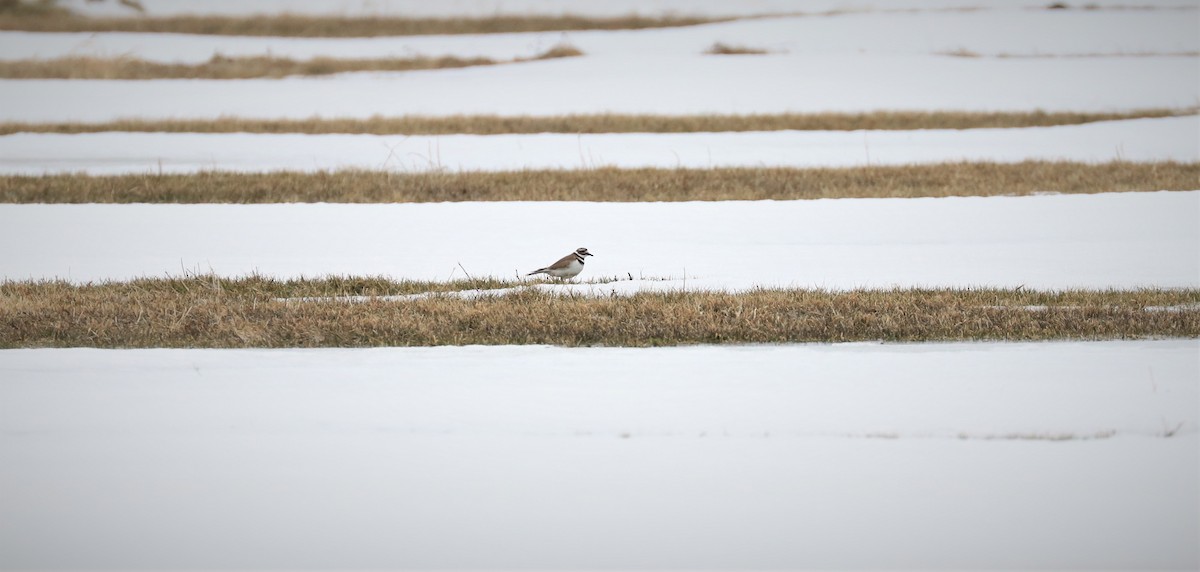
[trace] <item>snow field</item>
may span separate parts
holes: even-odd
[[[1039,57],[1168,55],[1200,52],[1200,38],[1195,34],[1198,23],[1175,10],[1104,10],[1080,12],[1012,9],[1004,10],[929,12],[868,12],[826,16],[792,16],[739,20],[687,27],[633,30],[406,36],[363,38],[234,37],[160,33],[66,33],[0,32],[0,59],[9,60],[74,56],[133,57],[154,61],[200,63],[218,53],[228,56],[270,55],[304,60],[315,57],[372,58],[431,56],[487,57],[500,61],[535,55],[562,41],[578,47],[589,57],[627,57],[691,56],[698,61],[709,59],[701,54],[716,42],[762,48],[778,55],[943,55],[962,51],[981,56],[1034,56]]]
[[[357,350],[11,350],[0,352],[0,506],[8,516],[0,525],[0,549],[8,566],[105,567],[544,567],[697,568],[918,567],[1099,568],[1104,566],[1186,568],[1197,562],[1197,385],[1200,368],[1195,340],[1129,342],[1012,344],[820,345],[649,349],[513,347],[408,348]]]
[[[28,244],[28,248],[0,250],[0,279],[63,279],[80,282],[212,272],[228,276],[258,274],[282,278],[330,275],[374,275],[425,280],[462,276],[459,264],[474,276],[512,277],[541,267],[582,245],[594,253],[581,278],[620,276],[651,279],[584,287],[605,295],[612,289],[662,288],[667,278],[671,287],[693,289],[746,289],[758,286],[835,288],[1021,286],[1031,289],[1173,287],[1200,287],[1200,191],[1020,197],[656,203],[514,202],[478,203],[203,205],[0,205],[0,244]]]
[[[3,350],[0,359],[0,568],[1197,568],[1200,530],[1200,347],[1195,339],[1147,341],[630,348],[467,347],[300,350]],[[1196,2],[1157,0],[1166,10],[1046,11],[1042,4],[978,0],[681,2],[519,0],[143,1],[151,12],[409,14],[571,13],[746,13],[866,10],[827,18],[774,18],[673,30],[360,40],[218,39],[169,35],[0,33],[0,58],[127,54],[174,61],[266,52],[295,57],[430,54],[524,56],[565,38],[588,53],[580,58],[466,69],[253,81],[0,81],[0,122],[106,121],[111,119],[368,117],[375,115],[630,113],[694,114],[902,110],[1110,111],[1200,105],[1198,58],[1157,55],[1197,50]],[[594,252],[583,278],[632,274],[638,280],[558,288],[596,294],[672,288],[737,290],[763,286],[846,288],[905,286],[1068,288],[1200,287],[1200,195],[1200,191],[1066,196],[710,203],[468,203],[377,205],[0,205],[0,280],[66,279],[76,283],[200,272],[288,277],[344,274],[439,280],[462,274],[509,276],[536,268],[581,245]],[[380,168],[508,169],[530,167],[886,164],[959,160],[1198,160],[1196,117],[1053,128],[972,131],[396,138],[386,137],[108,134],[0,136],[0,172],[11,173]],[[766,56],[720,57],[699,54],[716,40],[772,49]],[[895,13],[981,6],[981,11]],[[958,49],[984,58],[938,55]]]
[[[728,133],[532,134],[416,136],[265,134],[126,133],[62,134],[24,133],[0,137],[0,174],[90,173],[99,175],[133,173],[192,173],[202,171],[320,171],[344,169],[393,170],[404,172],[449,171],[505,171],[529,169],[772,167],[844,167],[917,164],[968,161],[1018,162],[1028,160],[1103,162],[1116,160],[1190,162],[1200,158],[1200,115],[1037,128],[891,131],[785,131]]]
[[[148,119],[237,117],[284,118],[478,114],[541,115],[606,112],[680,114],[911,110],[1020,111],[1108,111],[1147,108],[1193,108],[1200,102],[1199,34],[1194,10],[1138,10],[1060,11],[1011,9],[943,12],[866,12],[827,17],[775,17],[669,29],[379,38],[239,38],[168,34],[88,34],[0,33],[0,58],[13,59],[74,55],[133,56],[165,61],[203,62],[214,55],[273,55],[296,58],[335,57],[487,56],[499,60],[530,56],[564,41],[580,47],[586,56],[552,61],[421,72],[344,74],[340,76],[275,80],[164,80],[132,81],[0,80],[0,121],[105,121],[129,117]],[[701,53],[716,41],[771,50],[764,56],[710,56]],[[988,57],[950,57],[947,53],[977,54]]]
[[[1197,106],[1200,71],[1193,57],[992,59],[897,55],[870,56],[781,54],[762,56],[579,57],[506,65],[396,73],[362,73],[277,80],[0,80],[0,120],[35,122],[81,121],[96,122],[132,117],[147,119],[213,119],[223,116],[255,118],[368,117],[379,115],[559,115],[575,113],[717,114],[894,110],[1013,111],[1116,111],[1155,108],[1183,109]]]

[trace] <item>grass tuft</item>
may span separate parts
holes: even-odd
[[[953,57],[968,58],[978,58],[982,57],[980,53],[961,47],[956,49],[938,52],[934,52],[938,55],[941,55]]]
[[[705,54],[714,55],[761,55],[769,53],[766,49],[753,48],[744,46],[726,44],[721,42],[717,42],[704,51]]]
[[[575,57],[585,55],[581,50],[572,45],[564,43],[559,43],[533,59],[549,59]]]

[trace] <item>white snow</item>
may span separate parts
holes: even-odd
[[[1200,341],[1152,341],[625,348],[471,347],[298,350],[153,350],[31,349],[0,351],[0,568],[621,568],[1196,569],[1200,564]],[[130,54],[165,61],[199,61],[214,53],[358,57],[389,55],[531,55],[565,38],[588,55],[564,60],[438,71],[242,81],[0,81],[0,121],[103,121],[120,118],[285,118],[471,114],[660,113],[667,114],[911,110],[1106,111],[1200,106],[1200,67],[1193,53],[1200,41],[1197,1],[1096,1],[1102,10],[1049,11],[1043,1],[666,0],[142,0],[152,14],[269,12],[475,16],[497,13],[663,14],[863,13],[762,19],[670,30],[328,40],[133,34],[0,34],[0,58]],[[603,295],[653,289],[746,289],[758,286],[845,288],[903,286],[1069,288],[1200,287],[1200,190],[1067,196],[680,203],[526,203],[191,205],[0,205],[0,280],[64,278],[76,283],[195,272],[286,277],[346,274],[425,279],[525,273],[583,245],[596,254],[581,277],[633,277],[609,284],[552,285],[547,289]],[[0,137],[0,173],[385,168],[394,170],[878,164],[979,160],[1198,160],[1198,118],[1188,117],[1038,129],[888,132],[395,137],[148,134],[14,135]],[[719,57],[699,54],[715,40],[771,49],[770,55]],[[128,12],[114,2],[67,1],[89,12]],[[938,55],[956,49],[979,53],[979,59]]]
[[[894,131],[784,131],[735,133],[631,134],[536,134],[408,136],[353,135],[141,133],[116,132],[72,135],[26,133],[0,137],[0,173],[27,174],[82,172],[98,174],[218,171],[313,171],[345,169],[416,171],[493,171],[532,169],[724,167],[842,167],[980,161],[1067,160],[1089,162],[1123,161],[1200,161],[1200,115],[1040,128]]]
[[[202,62],[218,53],[226,55],[267,55],[305,59],[321,56],[351,58],[410,57],[416,55],[485,56],[500,60],[532,56],[560,42],[568,42],[592,57],[622,56],[632,58],[687,56],[703,61],[705,51],[716,42],[754,47],[784,54],[917,55],[944,54],[963,50],[982,56],[1035,56],[1044,57],[1200,53],[1200,29],[1194,13],[1162,10],[1074,12],[1015,9],[988,11],[853,13],[830,16],[801,16],[762,18],[666,29],[350,38],[231,37],[182,34],[0,32],[0,60],[73,56],[130,57],[169,62]]]
[[[434,55],[487,56],[500,59],[534,55],[563,40],[581,48],[586,56],[551,61],[405,73],[367,73],[274,80],[160,80],[138,81],[0,80],[0,121],[102,121],[120,118],[212,118],[224,115],[261,118],[396,115],[623,113],[743,113],[900,110],[1033,110],[1109,111],[1142,108],[1188,108],[1200,105],[1200,24],[1196,10],[1034,10],[1010,9],[942,12],[870,12],[823,16],[766,18],[680,28],[622,31],[335,39],[219,37],[172,34],[80,34],[0,33],[0,56],[8,59],[70,55],[135,56],[164,61],[202,61],[219,52],[229,55],[270,54],[300,58]],[[701,53],[716,41],[772,50],[761,56],[714,56]],[[962,50],[990,57],[952,57],[943,54]],[[1003,55],[1039,57],[996,58]]]
[[[1157,107],[1186,108],[1200,105],[1200,25],[1196,10],[1031,10],[1011,7],[997,10],[846,13],[834,16],[776,17],[680,28],[621,31],[334,39],[221,37],[171,34],[86,34],[0,33],[0,57],[11,59],[70,55],[133,56],[166,61],[204,61],[216,53],[231,55],[270,54],[297,58],[435,55],[488,56],[499,59],[531,56],[564,40],[583,49],[586,56],[553,61],[407,73],[370,73],[277,80],[160,80],[140,81],[0,80],[0,121],[104,121],[118,118],[311,117],[394,115],[621,113],[742,113],[901,110],[1045,110],[1104,111]],[[760,56],[712,56],[701,53],[717,41],[772,50]],[[944,53],[964,51],[989,57],[950,57]],[[996,58],[1002,55],[1039,57]]]
[[[1197,565],[1199,347],[1195,340],[1085,343],[756,346],[652,349],[501,347],[214,351],[192,350],[0,350],[0,553],[6,566],[18,568],[637,568],[705,569],[832,568],[1189,569]]]
[[[0,205],[0,244],[28,246],[0,250],[0,279],[61,278],[79,282],[212,271],[225,276],[258,273],[269,276],[375,275],[428,280],[462,276],[459,264],[474,276],[510,277],[541,267],[582,245],[595,254],[580,278],[631,276],[638,280],[591,287],[603,294],[614,288],[663,288],[662,277],[689,289],[744,289],[759,285],[841,288],[907,286],[1025,286],[1029,288],[1200,287],[1200,191],[1021,197],[657,203],[525,202],[401,204],[145,205]]]
[[[1195,106],[1200,98],[1200,68],[1193,57],[990,59],[895,55],[879,56],[778,54],[761,56],[582,57],[496,66],[399,73],[367,73],[275,80],[0,80],[0,121],[103,121],[121,118],[215,118],[221,116],[266,118],[369,117],[376,115],[448,115],[461,114],[550,115],[605,112],[679,114],[898,110],[1051,111],[1104,111]]]

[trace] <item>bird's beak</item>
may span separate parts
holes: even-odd
[[[585,253],[585,256],[594,256],[590,253]]]

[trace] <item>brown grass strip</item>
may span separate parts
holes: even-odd
[[[589,201],[612,202],[824,199],[829,198],[909,198],[920,197],[1026,195],[1038,193],[1085,193],[1200,189],[1200,163],[1111,163],[1025,162],[1013,164],[982,163],[806,169],[778,168],[547,170],[542,171],[401,173],[369,171],[239,173],[209,172],[188,175],[158,174],[99,176],[72,174],[37,176],[0,176],[0,203],[389,203],[479,201]]]
[[[805,290],[763,290],[744,293],[694,292],[645,293],[623,298],[561,295],[532,289],[474,299],[440,295],[403,301],[319,302],[279,301],[278,296],[297,293],[334,295],[407,291],[412,286],[375,279],[345,278],[291,285],[262,278],[224,279],[201,275],[197,277],[74,286],[61,282],[0,282],[0,347],[183,347],[228,348],[416,346],[479,344],[550,344],[568,346],[653,346],[691,344],[886,341],[1115,339],[1200,336],[1200,290],[1164,290],[1036,292],[1004,290],[884,290],[837,292]],[[452,287],[474,287],[475,283],[457,283]]]
[[[569,46],[556,46],[550,50],[532,57],[501,61],[483,57],[461,58],[452,56],[368,59],[346,59],[323,57],[304,60],[265,56],[235,57],[216,55],[206,62],[195,64],[155,62],[131,57],[101,58],[76,56],[45,60],[36,59],[0,61],[0,78],[13,79],[147,80],[152,79],[211,79],[220,80],[266,78],[280,78],[294,76],[317,76],[353,72],[389,72],[457,68],[521,62],[583,55],[579,50]]]
[[[525,15],[498,15],[479,18],[413,18],[389,16],[355,17],[324,15],[280,14],[249,17],[192,15],[161,17],[84,17],[60,10],[44,12],[26,10],[19,12],[0,13],[0,30],[15,30],[37,32],[109,32],[176,33],[233,36],[330,37],[366,37],[444,34],[481,34],[597,30],[627,30],[689,26],[728,21],[735,18],[711,18],[680,16],[643,16],[633,15],[609,18],[566,15],[555,16]]]
[[[1196,110],[1147,109],[1123,113],[1035,112],[902,112],[717,115],[687,115],[683,116],[616,114],[528,116],[463,115],[439,117],[418,116],[354,118],[317,118],[286,120],[268,120],[221,117],[214,120],[153,120],[125,119],[100,123],[44,123],[0,122],[0,135],[24,132],[52,133],[137,132],[206,133],[262,133],[415,135],[567,133],[672,133],[801,130],[887,130],[1013,128],[1076,125],[1104,121],[1169,117],[1195,114]]]

